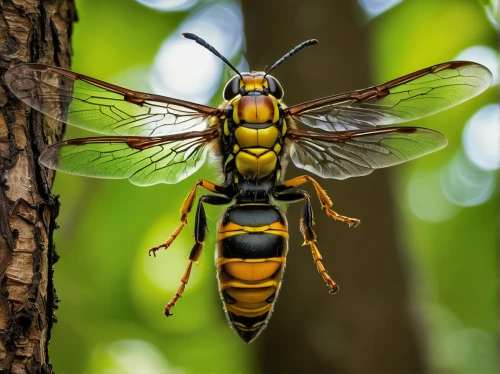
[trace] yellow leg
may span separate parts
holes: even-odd
[[[303,211],[303,215],[300,222],[300,231],[302,232],[304,239],[303,245],[309,245],[311,249],[313,258],[319,272],[327,284],[330,288],[330,293],[336,293],[339,288],[337,284],[332,279],[328,274],[322,262],[322,257],[315,243],[317,240],[316,234],[313,229],[314,221],[312,208],[309,195],[305,194],[305,208]]]
[[[189,260],[189,263],[181,279],[181,284],[177,290],[177,291],[173,298],[169,301],[165,307],[164,311],[164,315],[168,317],[173,315],[174,314],[170,313],[170,309],[174,307],[179,298],[181,298],[189,279],[192,267],[193,262]]]
[[[181,283],[175,295],[166,305],[164,311],[165,316],[171,316],[170,310],[175,306],[177,302],[182,296],[188,282],[191,272],[193,263],[198,264],[198,261],[202,253],[206,236],[207,223],[203,203],[206,203],[214,205],[221,205],[231,202],[232,198],[228,196],[224,197],[212,195],[202,195],[199,199],[195,220],[195,230],[194,235],[195,243],[190,253],[188,265],[181,279]],[[188,213],[193,203],[188,201],[194,193],[196,185],[186,200],[187,202],[185,207]],[[217,186],[204,184],[204,181],[200,181],[198,185],[215,189]],[[222,192],[220,186],[218,192]]]
[[[176,293],[170,301],[166,305],[164,311],[164,315],[168,317],[174,315],[170,311],[176,304],[177,302],[182,296],[189,279],[192,268],[193,263],[197,264],[202,252],[203,248],[203,242],[197,242],[193,248],[189,257],[189,262],[181,279],[181,283]]]
[[[302,216],[300,222],[300,230],[304,239],[302,245],[309,245],[311,249],[313,258],[319,272],[327,284],[331,288],[330,293],[334,293],[338,291],[338,286],[328,274],[322,262],[322,257],[315,243],[317,240],[316,234],[313,228],[314,224],[314,215],[309,194],[305,191],[297,189],[294,189],[290,191],[283,191],[283,184],[277,187],[280,191],[274,194],[275,199],[279,201],[296,202],[296,201],[305,200],[305,204],[302,212]],[[290,181],[286,182],[285,188],[300,184],[300,179],[295,178]],[[328,198],[326,193],[323,194]]]
[[[204,188],[209,191],[217,193],[221,193],[222,187],[218,186],[211,182],[203,179],[201,179],[195,184],[187,196],[184,202],[180,211],[182,215],[180,220],[181,222],[168,239],[163,243],[149,250],[149,255],[153,254],[156,258],[156,253],[159,249],[163,248],[167,249],[173,242],[188,223],[187,217],[193,206],[196,196],[197,188],[200,186]]]
[[[308,175],[304,175],[283,182],[280,186],[283,186],[287,188],[291,188],[296,187],[310,181],[314,187],[321,204],[323,210],[325,209],[327,216],[331,217],[336,220],[348,223],[350,227],[352,226],[357,227],[360,223],[359,219],[352,218],[340,215],[331,209],[331,207],[333,204],[330,198],[327,194],[325,190],[320,186],[318,182]]]
[[[330,288],[330,293],[332,294],[336,293],[339,289],[338,285],[332,279],[328,274],[323,264],[322,263],[322,257],[318,249],[313,241],[310,241],[306,243],[310,246],[312,251],[312,255],[316,265],[319,273],[320,273],[324,280]]]

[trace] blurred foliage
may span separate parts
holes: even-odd
[[[61,257],[56,267],[57,292],[61,300],[50,349],[51,361],[58,372],[97,372],[110,370],[122,373],[146,371],[152,373],[189,372],[252,372],[250,349],[237,339],[228,327],[223,314],[216,286],[213,264],[214,232],[219,210],[207,207],[211,234],[199,267],[194,269],[186,295],[175,308],[173,317],[166,319],[162,314],[165,303],[174,295],[187,262],[187,256],[193,244],[189,227],[168,252],[160,251],[157,258],[148,257],[148,249],[166,240],[180,221],[179,210],[187,192],[200,177],[213,178],[213,169],[207,166],[202,172],[176,185],[141,188],[124,181],[110,181],[84,178],[57,173],[54,192],[61,194],[62,209],[58,221],[63,228],[56,233],[56,247]],[[130,0],[82,0],[77,2],[79,21],[75,26],[73,41],[74,55],[73,70],[107,81],[142,90],[149,85],[134,77],[134,72],[150,66],[161,44],[188,16],[187,12],[158,12]],[[83,131],[68,127],[66,137],[71,138],[90,135]]]
[[[400,168],[394,188],[397,204],[402,218],[400,236],[415,267],[407,270],[413,278],[414,293],[418,311],[423,314],[426,331],[429,336],[428,350],[433,367],[457,373],[495,373],[497,366],[497,280],[498,275],[497,262],[498,193],[482,205],[456,208],[456,217],[438,222],[429,222],[418,218],[410,211],[408,187],[412,175],[423,177],[433,172],[436,176],[435,184],[421,184],[423,199],[416,204],[426,205],[438,210],[443,199],[439,178],[442,171],[462,149],[462,133],[466,122],[477,110],[488,104],[498,102],[498,87],[492,87],[482,95],[445,112],[418,121],[418,126],[432,128],[445,134],[450,143],[444,150],[411,162]],[[405,1],[370,24],[373,38],[372,64],[374,81],[381,82],[430,65],[454,59],[463,50],[474,45],[488,46],[496,50],[498,41],[497,31],[485,19],[484,13],[476,1],[462,0],[451,3],[429,0]]]
[[[147,249],[164,241],[178,224],[180,207],[187,192],[199,177],[214,179],[215,167],[207,166],[203,171],[175,185],[163,185],[141,188],[124,181],[107,181],[57,174],[53,192],[61,195],[62,208],[58,222],[62,228],[56,232],[56,244],[60,259],[56,266],[55,281],[61,302],[50,348],[51,360],[57,372],[184,373],[254,373],[253,348],[242,343],[227,326],[217,292],[213,262],[215,228],[220,208],[206,207],[211,233],[199,267],[194,268],[185,296],[174,309],[175,316],[167,320],[162,314],[163,306],[175,292],[187,262],[187,255],[193,244],[189,226],[169,251],[159,251],[157,258],[147,256]],[[441,222],[427,222],[416,217],[411,210],[408,198],[409,182],[413,176],[439,172],[460,152],[462,131],[467,120],[482,106],[498,101],[497,88],[490,88],[485,94],[446,112],[418,122],[418,126],[433,128],[446,134],[450,143],[446,149],[398,168],[394,184],[395,206],[400,216],[400,239],[412,266],[406,271],[412,280],[416,310],[422,315],[429,338],[428,350],[433,369],[456,373],[492,373],[496,370],[497,298],[497,194],[480,206],[459,207],[454,217]],[[367,61],[366,68],[371,69],[374,83],[379,83],[439,62],[451,60],[465,48],[479,44],[496,48],[498,35],[476,0],[457,0],[452,3],[429,0],[403,1],[366,25],[372,38],[372,61]],[[190,12],[159,12],[131,0],[77,0],[79,21],[74,30],[74,70],[110,82],[141,90],[149,84],[138,79],[134,72],[147,71],[162,43],[189,16]],[[438,182],[424,187],[430,202],[438,193]],[[89,135],[68,126],[66,138]],[[217,92],[213,104],[220,100]]]

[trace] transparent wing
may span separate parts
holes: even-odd
[[[202,166],[206,158],[206,149],[211,140],[217,137],[217,132],[213,129],[208,129],[204,131],[152,138],[146,137],[99,137],[75,139],[60,142],[47,148],[40,157],[40,163],[47,167],[68,173],[93,177],[111,179],[128,179],[134,184],[144,186],[160,183],[172,184],[190,176]]]
[[[479,94],[489,87],[492,81],[492,74],[488,69],[481,65],[471,62],[462,62],[458,61],[445,63],[424,69],[377,86],[319,99],[286,108],[285,115],[291,115],[297,120],[313,128],[318,128],[328,131],[341,131],[361,129],[370,129],[376,126],[397,124],[425,117],[447,109],[471,98]]]
[[[136,92],[60,68],[38,64],[22,64],[9,69],[5,75],[6,83],[15,95],[28,105],[51,117],[69,124],[95,132],[108,135],[158,136],[196,130],[202,130],[207,127],[202,125],[209,115],[218,115],[218,109],[158,95]]]
[[[429,129],[410,127],[388,127],[368,131],[362,130],[335,132],[335,134],[327,134],[296,130],[290,130],[289,137],[293,142],[290,151],[291,158],[296,166],[325,178],[344,179],[355,176],[361,176],[369,174],[374,170],[399,164],[438,150],[446,146],[447,140],[442,134]]]

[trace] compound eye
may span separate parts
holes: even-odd
[[[236,76],[229,80],[224,89],[223,94],[223,98],[228,101],[235,97],[235,96],[239,94],[240,78],[239,76]]]
[[[267,80],[270,94],[274,96],[277,100],[281,100],[283,98],[284,92],[281,85],[280,84],[275,78],[269,75],[266,78]]]

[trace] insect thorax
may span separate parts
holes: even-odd
[[[258,92],[253,92],[243,96],[238,95],[227,104],[227,116],[224,121],[223,126],[224,137],[223,142],[227,160],[226,165],[230,164],[235,172],[235,183],[240,178],[256,183],[262,180],[279,179],[281,167],[280,163],[283,146],[283,138],[286,131],[286,125],[280,103],[271,95],[262,94]]]

